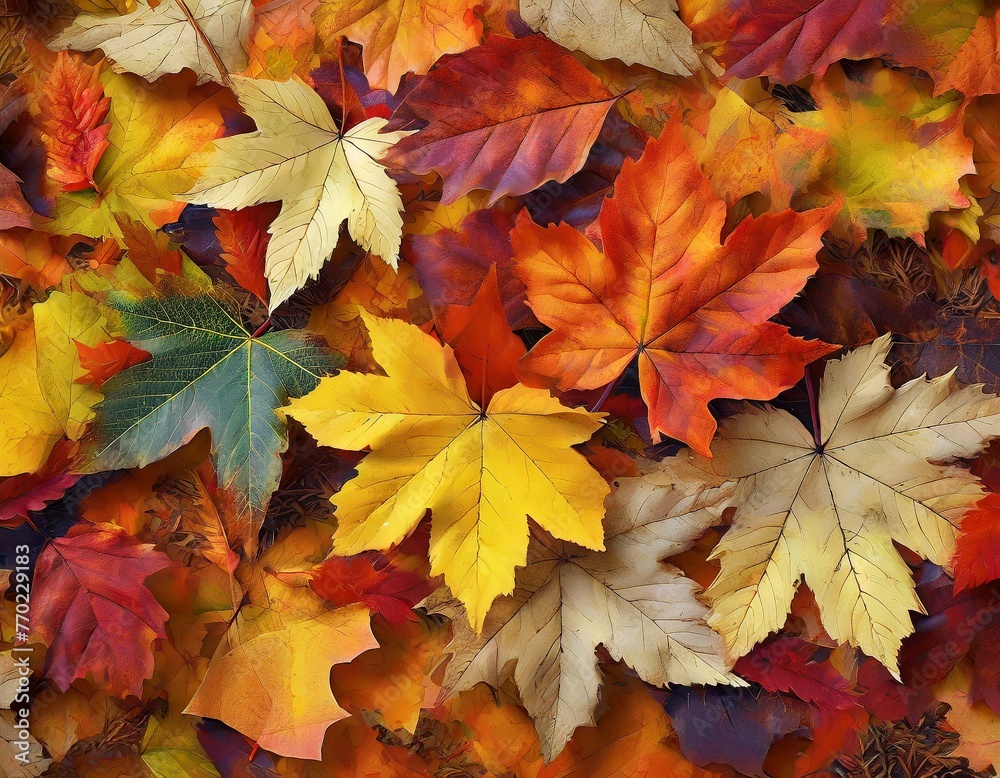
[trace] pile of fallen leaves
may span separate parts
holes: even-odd
[[[468,0],[8,0],[0,16],[0,776],[153,776],[157,778],[381,776],[503,777],[981,776],[1000,769],[1000,443],[1000,194],[1000,12],[988,0]]]

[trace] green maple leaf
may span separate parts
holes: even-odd
[[[259,524],[272,492],[277,488],[281,472],[280,454],[287,446],[286,423],[276,411],[291,398],[306,394],[338,366],[337,356],[304,332],[293,330],[277,331],[255,338],[241,325],[236,306],[214,294],[184,295],[167,284],[155,295],[143,297],[115,291],[105,302],[117,334],[152,355],[151,359],[119,373],[103,385],[104,398],[90,434],[89,470],[102,470],[141,467],[169,455],[207,426],[212,432],[212,457],[221,486],[234,498],[238,522],[229,539],[241,539],[248,550],[253,549]]]

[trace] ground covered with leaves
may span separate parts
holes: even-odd
[[[1000,768],[1000,467],[1000,112],[1000,14],[993,0],[485,0],[6,0],[0,21],[0,775],[185,778],[342,777],[652,778],[988,776]]]

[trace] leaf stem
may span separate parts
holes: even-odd
[[[185,0],[176,0],[178,5],[202,42],[206,46],[213,61],[219,72],[223,83],[227,86],[231,86],[230,74],[214,46],[201,27],[186,4]]]
[[[607,385],[604,391],[593,408],[591,409],[590,413],[595,413],[599,412],[603,405],[610,395],[613,390],[620,380],[622,376],[620,375]]]
[[[810,416],[814,442],[817,447],[821,447],[822,443],[820,423],[818,409],[818,405],[815,387],[815,377],[812,368],[812,364],[806,365],[804,375],[806,386]]]
[[[270,315],[264,321],[257,329],[252,335],[252,338],[256,338],[266,333],[270,329],[272,322]]]

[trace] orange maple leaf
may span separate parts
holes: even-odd
[[[118,373],[149,358],[149,353],[135,347],[123,339],[100,343],[93,347],[75,340],[81,366],[87,372],[74,380],[75,383],[99,386]]]
[[[537,318],[552,329],[525,357],[525,367],[558,380],[559,389],[593,389],[613,383],[637,356],[641,393],[646,403],[651,437],[661,434],[681,440],[708,457],[709,445],[717,426],[707,404],[715,398],[768,399],[793,385],[802,377],[805,364],[837,348],[826,343],[793,338],[785,327],[767,320],[798,293],[817,268],[816,254],[839,206],[798,213],[790,209],[742,221],[724,242],[719,241],[727,211],[684,143],[678,121],[649,143],[638,163],[627,159],[599,218],[604,254],[579,231],[565,224],[542,228],[522,212],[512,233],[516,271],[526,285],[529,302]]]
[[[48,151],[48,176],[62,184],[62,190],[71,192],[91,188],[98,189],[94,179],[94,172],[101,157],[109,145],[107,138],[112,123],[104,121],[109,109],[110,102],[99,79],[102,68],[86,64],[80,56],[62,50],[56,57],[51,72],[42,87],[39,101],[42,115],[42,137]]]

